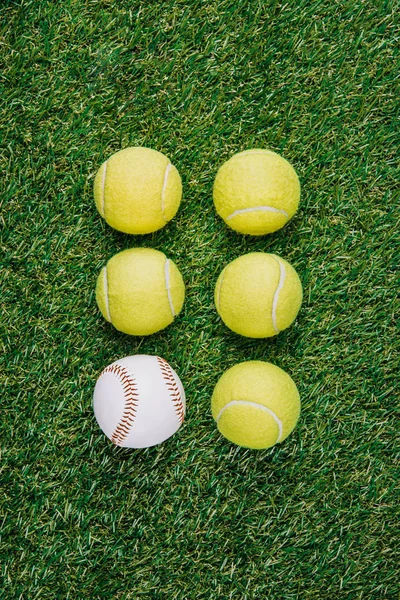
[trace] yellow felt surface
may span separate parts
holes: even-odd
[[[256,449],[264,449],[272,446],[277,443],[279,432],[278,426],[273,417],[255,405],[233,405],[223,412],[218,422],[218,429],[222,435],[230,441],[240,446]]]
[[[142,248],[134,248],[122,252],[112,257],[107,264],[107,291],[104,290],[104,276],[103,271],[99,274],[96,290],[96,299],[102,314],[106,319],[106,293],[108,298],[108,307],[112,324],[120,331],[133,335],[150,335],[168,326],[174,320],[167,292],[165,267],[167,259],[163,253],[152,249]],[[174,311],[176,315],[180,312],[184,301],[185,289],[182,277],[175,264],[169,259],[169,279],[171,299]]]
[[[287,373],[278,367],[270,363],[259,361],[251,361],[238,364],[226,371],[219,380],[214,390],[211,401],[212,414],[215,421],[228,402],[241,401],[255,403],[270,409],[282,423],[282,433],[280,443],[292,432],[298,420],[300,412],[300,397],[295,383]],[[223,411],[218,422],[218,428],[225,437],[236,444],[251,448],[268,448],[277,442],[279,430],[276,421],[265,411],[253,405],[232,405]]]
[[[141,147],[131,147],[120,151],[111,156],[99,169],[94,182],[94,194],[96,206],[109,225],[122,232],[133,234],[144,234],[153,232],[161,228],[174,217],[179,207],[182,195],[182,186],[180,176],[176,168],[172,165],[168,168],[170,161],[165,155],[152,149]]]
[[[281,156],[269,150],[255,149],[236,154],[221,166],[215,179],[213,191],[213,196],[215,207],[218,213],[230,227],[239,232],[255,235],[262,235],[273,232],[284,226],[297,210],[300,198],[300,184],[296,173],[291,164]],[[269,207],[285,211],[287,215],[272,211],[256,210],[259,207]],[[242,213],[228,219],[235,211],[252,208],[255,210]]]
[[[302,296],[302,288],[300,280],[295,270],[287,261],[273,254],[261,253],[257,252],[244,255],[236,259],[227,265],[218,278],[215,290],[215,304],[218,312],[224,322],[230,329],[239,334],[247,337],[262,338],[276,335],[272,319],[274,297],[277,292],[276,315],[276,324],[279,331],[287,328],[295,319],[301,306]],[[284,265],[285,276],[282,288],[278,291],[280,276],[279,260]]]

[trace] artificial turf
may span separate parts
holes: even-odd
[[[398,215],[396,208],[398,86],[398,3],[390,2],[321,0],[295,2],[227,0],[192,1],[30,0],[0,3],[1,322],[1,466],[0,597],[8,599],[290,599],[398,599],[400,594],[399,573],[398,403],[395,386],[399,355],[395,337],[399,256]],[[167,359],[180,375],[187,391],[187,419],[179,433],[162,445],[138,452],[115,448],[101,433],[92,414],[91,399],[95,380],[103,367],[119,357],[136,353],[158,354]],[[302,414],[297,429],[281,446],[258,452],[233,446],[220,436],[210,415],[210,395],[224,369],[249,358],[272,361],[289,372],[301,390]],[[133,338],[117,332],[100,316],[93,293],[99,268],[118,250],[144,245],[162,250],[179,265],[188,289],[183,311],[170,328],[148,338]],[[121,234],[108,227],[96,212],[91,186],[99,165],[114,152],[129,145],[145,145],[166,153],[183,178],[184,198],[178,216],[160,232],[142,237]],[[304,286],[304,302],[296,324],[275,338],[264,341],[241,338],[226,329],[213,307],[213,287],[220,271],[232,258],[254,250],[278,253],[295,265]],[[283,154],[296,168],[302,184],[301,206],[289,225],[273,235],[258,238],[236,235],[217,217],[212,204],[212,185],[217,169],[233,152],[264,146]]]

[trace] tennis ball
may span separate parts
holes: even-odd
[[[96,206],[99,212],[109,225],[122,232],[132,234],[147,234],[158,230],[174,217],[179,207],[182,195],[182,185],[179,173],[166,156],[159,152],[145,147],[129,147],[116,153],[101,165],[94,182],[94,194]]]
[[[236,231],[244,234],[261,235],[274,232],[284,226],[295,213],[298,207],[300,196],[300,184],[296,173],[291,164],[278,154],[269,150],[261,149],[254,149],[236,154],[221,166],[216,176],[213,191],[213,197],[216,210],[228,226]]]
[[[213,393],[211,403],[213,417],[221,434],[230,441],[240,446],[255,449],[265,449],[285,440],[295,427],[300,413],[300,398],[296,385],[290,376],[284,371],[271,363],[259,361],[251,361],[238,364],[227,370],[218,381]]]
[[[215,304],[218,313],[227,327],[236,333],[247,337],[260,338],[271,337],[290,326],[297,316],[302,300],[302,287],[299,277],[294,269],[288,262],[276,255],[259,252],[244,255],[234,260],[225,267],[218,278],[215,290]]]
[[[106,320],[113,324],[115,328],[122,332],[132,335],[150,335],[166,327],[172,322],[183,306],[185,291],[183,279],[176,265],[161,252],[153,249],[141,248],[133,248],[121,252],[113,256],[99,274],[96,289],[96,298],[99,309]]]

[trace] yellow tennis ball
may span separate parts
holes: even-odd
[[[215,303],[217,311],[226,326],[236,333],[247,337],[260,338],[271,337],[290,326],[298,314],[302,300],[302,286],[299,278],[294,268],[286,261],[277,255],[258,252],[242,255],[230,263],[225,267],[218,278],[215,290]]]
[[[278,367],[270,363],[259,361],[250,361],[235,365],[224,373],[218,382],[213,393],[211,403],[213,417],[221,434],[230,441],[240,446],[255,449],[265,449],[285,440],[293,430],[298,420],[300,412],[300,397],[295,383],[287,373]]]
[[[94,182],[94,194],[96,206],[99,212],[109,225],[118,230],[130,234],[147,234],[158,230],[174,217],[179,207],[182,195],[182,187],[180,175],[176,169],[165,155],[157,151],[143,147],[130,147],[116,153],[101,165]]]
[[[131,335],[150,335],[168,326],[180,311],[183,305],[185,293],[185,286],[181,275],[176,265],[161,252],[153,249],[141,248],[135,248],[123,251],[113,256],[99,274],[96,289],[96,299],[100,310],[105,319],[114,325],[118,330]]]
[[[236,231],[244,234],[261,235],[274,232],[284,226],[295,213],[298,207],[300,196],[300,185],[296,172],[289,162],[277,153],[263,149],[254,149],[236,154],[221,166],[216,176],[213,191],[214,204],[218,214],[222,217],[226,224]]]

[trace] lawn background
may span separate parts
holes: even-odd
[[[399,502],[395,378],[399,357],[394,341],[399,239],[395,201],[398,96],[398,3],[380,1],[172,1],[143,2],[82,0],[2,2],[0,9],[1,316],[1,457],[2,507],[0,541],[1,599],[133,599],[390,599],[399,598]],[[161,354],[183,379],[187,395],[187,419],[180,432],[162,446],[140,451],[113,448],[98,428],[90,406],[93,387],[101,368],[121,356],[137,353]],[[301,392],[302,413],[298,428],[283,445],[260,453],[235,447],[219,436],[210,414],[210,395],[220,374],[235,363],[252,359],[270,360],[290,372]],[[133,338],[119,333],[103,320],[95,304],[94,287],[98,271],[114,253],[134,245],[162,250],[180,267],[188,290],[183,312],[171,327],[149,338]],[[109,229],[94,209],[92,186],[97,167],[114,152],[129,145],[146,145],[166,153],[183,176],[184,199],[176,219],[158,233],[139,238]],[[281,232],[261,238],[244,237],[229,230],[212,209],[212,185],[217,169],[233,152],[264,146],[283,154],[295,166],[302,184],[301,210]],[[213,307],[213,288],[219,272],[230,260],[250,251],[272,251],[293,263],[304,284],[304,302],[296,323],[273,340],[242,339],[225,328]]]

